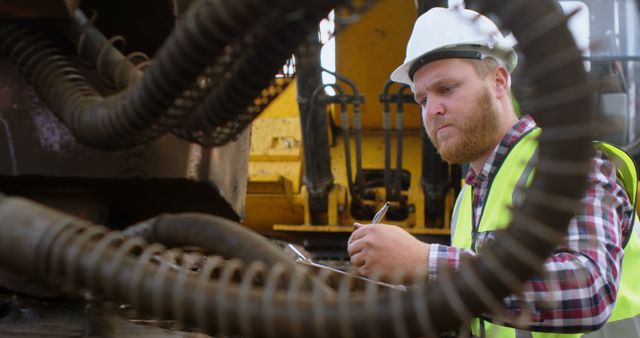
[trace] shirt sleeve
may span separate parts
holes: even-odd
[[[430,244],[428,260],[428,277],[430,281],[435,281],[437,278],[438,271],[446,266],[454,270],[458,269],[460,262],[460,257],[462,254],[475,255],[475,252],[467,249],[463,249],[439,244]]]
[[[633,213],[633,208],[622,186],[617,181],[615,165],[599,150],[593,160],[593,168],[589,176],[590,184],[582,201],[584,206],[570,222],[566,239],[545,262],[543,276],[534,277],[525,284],[524,291],[521,298],[513,296],[506,298],[504,302],[509,312],[516,316],[521,315],[525,308],[530,314],[529,330],[552,332],[586,332],[596,330],[603,325],[611,314],[615,302],[623,253],[622,243],[628,232]],[[431,244],[429,256],[429,280],[437,279],[437,271],[445,265],[458,270],[461,254],[476,255],[472,251],[443,245]]]
[[[515,316],[521,313],[524,306],[531,312],[531,330],[538,331],[567,332],[586,332],[596,330],[604,325],[612,312],[617,294],[622,260],[624,253],[622,243],[628,234],[634,210],[624,189],[617,179],[615,166],[602,152],[598,151],[592,162],[593,168],[589,176],[590,184],[582,201],[583,207],[570,222],[566,239],[545,262],[543,276],[536,277],[525,284],[522,300],[511,296],[504,301]]]

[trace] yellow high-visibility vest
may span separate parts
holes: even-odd
[[[516,196],[516,187],[530,184],[533,176],[533,161],[537,145],[537,137],[540,133],[540,129],[536,128],[520,139],[510,151],[490,184],[480,218],[477,233],[505,228],[511,220],[510,208],[514,203]],[[634,221],[626,243],[624,243],[624,256],[616,302],[612,313],[604,329],[613,322],[631,319],[640,314],[640,284],[636,280],[640,274],[640,233],[635,225],[638,221],[634,211]],[[473,244],[472,232],[473,194],[471,186],[465,185],[458,196],[451,221],[453,232],[452,244],[454,247],[477,250]],[[624,187],[632,205],[636,205],[638,186],[638,174],[632,158],[624,151],[610,144],[599,142],[594,142],[616,166],[618,179]],[[520,337],[525,336],[521,330],[485,322],[486,337]],[[550,338],[581,337],[583,333],[573,334],[527,332],[526,336],[537,338]],[[472,326],[472,334],[479,336],[479,320],[475,320]]]

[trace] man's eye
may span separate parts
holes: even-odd
[[[445,86],[441,88],[441,92],[444,94],[448,94],[453,92],[454,91],[456,87],[453,85],[449,85],[451,86]]]

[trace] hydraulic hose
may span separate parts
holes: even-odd
[[[269,31],[268,35],[252,37],[250,46],[245,46],[242,57],[231,65],[230,69],[225,70],[224,77],[220,80],[221,84],[212,90],[195,110],[191,118],[186,121],[182,128],[192,135],[199,143],[212,146],[220,142],[216,136],[220,131],[216,130],[226,125],[231,121],[238,121],[244,128],[260,113],[246,102],[252,102],[273,80],[274,76],[291,55],[293,50],[307,37],[310,31],[316,29],[317,22],[329,12],[329,7],[324,10],[306,11],[298,14],[302,17],[295,17],[290,21],[280,16],[272,16],[265,22],[264,31]]]
[[[294,270],[296,263],[279,248],[270,242],[264,237],[234,222],[224,218],[211,215],[192,213],[183,213],[175,215],[165,214],[126,229],[125,233],[134,234],[142,237],[149,242],[159,242],[168,247],[195,246],[203,248],[206,254],[220,256],[230,259],[235,258],[240,259],[245,262],[262,261],[268,266],[272,266],[278,263],[286,265],[288,269]]]
[[[196,79],[211,62],[222,53],[224,47],[231,41],[241,36],[266,13],[280,12],[284,15],[296,9],[293,1],[272,1],[240,0],[231,2],[220,0],[200,0],[193,3],[159,51],[143,77],[137,84],[115,95],[104,98],[88,85],[79,73],[55,48],[39,39],[38,35],[7,19],[0,22],[0,32],[1,50],[12,58],[23,74],[26,74],[56,114],[80,141],[88,145],[105,149],[120,149],[142,144],[165,133],[181,121],[184,117],[169,116],[166,111],[173,103]]]
[[[348,85],[351,89],[353,97],[353,126],[355,141],[356,172],[357,192],[358,196],[364,196],[365,177],[364,176],[362,161],[362,121],[360,104],[361,106],[361,95],[355,82],[340,74],[328,70],[322,67],[322,71],[333,75],[338,80]]]
[[[383,119],[384,141],[385,146],[384,155],[384,183],[386,200],[391,200],[395,197],[393,193],[393,188],[391,180],[391,127],[390,104],[389,91],[394,82],[390,80],[387,80],[383,88],[383,92],[381,96],[381,100],[383,104]]]
[[[319,104],[321,95],[327,87],[331,87],[339,98],[344,95],[344,90],[340,85],[333,83],[322,84],[314,88],[307,103],[308,108],[307,112],[301,115],[301,125],[303,132],[304,160],[310,165],[305,165],[305,173],[303,181],[308,190],[310,203],[310,207],[313,217],[323,222],[321,215],[327,213],[328,197],[329,189],[333,183],[333,178],[330,167],[325,166],[331,163],[320,163],[321,158],[316,158],[316,154],[323,155],[329,151],[328,144],[326,112],[326,107],[324,103]],[[347,179],[350,193],[352,197],[352,182],[349,176]],[[340,103],[342,111],[346,110],[346,104],[343,99]],[[304,88],[306,94],[309,88]],[[350,163],[346,164],[350,169]],[[315,127],[319,125],[323,128]]]
[[[386,337],[394,332],[391,311],[397,309],[387,292],[374,290],[368,292],[377,302],[366,301],[360,296],[349,296],[349,278],[341,281],[341,293],[347,296],[340,302],[327,294],[323,284],[314,283],[310,292],[303,284],[307,272],[298,268],[293,271],[279,263],[269,269],[257,261],[245,266],[238,262],[225,263],[214,259],[208,260],[199,277],[184,271],[172,269],[170,265],[149,263],[149,257],[164,252],[164,247],[158,244],[149,245],[139,237],[130,238],[57,211],[20,198],[7,198],[0,203],[0,259],[3,265],[23,275],[37,277],[55,285],[76,288],[88,287],[110,299],[117,299],[129,302],[137,309],[158,318],[176,318],[189,327],[198,326],[201,330],[214,334],[243,334],[249,337],[287,337],[298,331],[321,330],[329,337],[339,336],[345,328],[341,323],[349,323],[356,337],[367,333],[372,315],[379,319],[386,318],[385,328],[380,332]],[[239,272],[243,275],[240,283],[231,283],[231,277]],[[282,290],[282,279],[291,279],[287,289]],[[210,277],[217,270],[221,276],[217,281]],[[402,296],[401,302],[408,302],[407,296]],[[19,259],[8,259],[16,254]],[[275,326],[271,323],[287,323]],[[304,318],[316,318],[311,321]]]
[[[232,139],[251,121],[263,110],[256,106],[253,99],[247,100],[249,90],[246,87],[248,82],[256,84],[256,80],[253,74],[246,76],[255,68],[260,68],[258,74],[265,73],[260,59],[264,54],[273,55],[271,49],[265,50],[266,40],[274,39],[271,35],[286,34],[286,30],[282,29],[283,23],[274,21],[276,17],[262,17],[260,22],[245,36],[226,46],[223,54],[215,60],[213,64],[206,68],[200,79],[177,100],[171,109],[175,109],[177,115],[189,115],[189,117],[179,124],[173,131],[175,135],[186,140],[208,146],[215,146],[223,144]],[[233,112],[202,109],[203,105],[220,105],[219,98],[226,93],[234,97],[234,103],[243,101],[245,106]],[[212,115],[220,122],[213,127],[206,125],[207,115]],[[246,83],[238,89],[237,84],[230,83],[230,79],[238,78]],[[280,29],[276,29],[269,25],[275,22]],[[261,77],[259,81],[262,86],[265,82]],[[273,73],[269,79],[273,81]],[[281,81],[286,85],[286,81]]]
[[[142,71],[117,49],[113,46],[112,39],[108,40],[92,23],[93,19],[87,18],[81,9],[76,9],[73,16],[64,27],[62,30],[70,41],[76,42],[76,51],[79,58],[92,67],[98,68],[98,74],[106,83],[119,90],[123,89],[139,81],[143,75]],[[143,54],[138,52],[132,54],[132,56],[141,55]],[[120,39],[125,40],[121,37],[114,37]],[[147,58],[146,55],[142,58]]]
[[[362,197],[356,190],[355,192],[353,177],[352,165],[351,146],[350,142],[351,142],[350,132],[349,131],[350,127],[348,110],[346,104],[346,102],[342,102],[340,111],[341,121],[341,127],[344,149],[345,164],[346,176],[348,188],[349,193],[354,202],[359,202]]]
[[[202,102],[204,98],[216,88],[224,87],[231,72],[233,77],[247,74],[236,75],[238,69],[245,69],[245,67],[260,67],[260,59],[255,58],[255,49],[253,45],[257,43],[264,45],[265,39],[274,39],[268,35],[280,36],[286,32],[280,32],[273,29],[274,23],[279,25],[282,20],[276,21],[272,18],[262,17],[247,34],[226,46],[222,55],[209,65],[193,84],[178,97],[165,114],[173,117],[174,122],[167,123],[171,125],[180,122],[194,111]],[[112,41],[121,37],[115,37],[108,40],[92,24],[93,18],[89,19],[78,9],[74,16],[63,30],[69,40],[76,44],[78,57],[91,67],[95,67],[100,78],[108,85],[117,89],[121,89],[139,81],[143,74],[139,67],[149,64],[148,58],[140,52],[135,52],[125,56],[113,45]],[[196,126],[197,131],[188,131],[178,127],[172,131],[175,135],[189,141],[208,146],[215,146],[223,144],[235,137],[246,126],[246,122],[239,128],[220,130],[215,129],[202,132],[203,126]],[[181,11],[177,14],[181,18],[182,10],[186,4],[181,2],[176,9]],[[130,58],[144,60],[138,65],[131,62]],[[257,53],[263,55],[272,51],[263,49]],[[238,116],[238,112],[231,117],[241,120]],[[263,110],[256,108],[256,115]],[[253,101],[246,98],[245,102]]]
[[[396,112],[396,171],[394,185],[395,198],[402,203],[402,184],[403,152],[404,130],[404,117],[403,96],[405,91],[411,87],[404,85],[399,87],[396,94],[397,101],[396,102],[397,107]]]
[[[307,37],[307,41],[298,47],[295,52],[297,101],[300,114],[300,118],[304,163],[304,174],[303,181],[307,187],[312,224],[322,224],[328,209],[328,193],[334,181],[331,165],[329,127],[325,104],[319,104],[317,99],[320,92],[316,88],[323,86],[321,72],[320,55],[321,45],[318,34],[314,32]],[[334,86],[337,93],[341,91],[340,86]]]

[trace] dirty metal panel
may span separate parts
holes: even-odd
[[[238,221],[243,211],[246,186],[247,169],[246,160],[240,160],[248,157],[249,136],[241,137],[227,146],[211,150],[182,140],[172,135],[166,135],[146,145],[123,151],[103,151],[90,148],[78,143],[67,128],[61,123],[36,93],[32,86],[28,85],[9,61],[0,58],[0,191],[8,193],[53,201],[58,197],[65,199],[84,194],[113,205],[117,199],[127,200],[145,210],[144,215],[154,212],[168,212],[195,211],[213,213]],[[135,215],[119,217],[128,220],[133,219]],[[49,191],[44,190],[43,186],[49,186]],[[137,191],[133,189],[146,189],[146,191]]]
[[[171,136],[164,137],[148,145],[125,151],[116,152],[97,150],[84,146],[76,141],[69,130],[63,125],[40,98],[32,87],[26,83],[11,63],[4,59],[0,63],[0,175],[38,175],[54,177],[83,177],[102,178],[125,177],[186,177],[189,154],[189,144]],[[205,174],[199,173],[200,178]]]
[[[249,175],[246,201],[247,205],[247,212],[244,224],[254,230],[264,233],[272,232],[272,225],[280,223],[291,224],[300,224],[304,222],[304,200],[301,193],[303,168],[301,131],[297,98],[297,89],[295,81],[289,85],[265,110],[261,116],[253,122],[251,134],[251,146],[249,158]]]
[[[240,220],[245,219],[245,207],[247,190],[249,158],[251,135],[251,130],[248,128],[239,134],[236,140],[230,142],[225,145],[207,150],[203,150],[210,152],[209,156],[209,170],[208,175],[209,179],[216,183],[220,196],[227,201],[239,216]],[[194,173],[199,171],[194,169]]]
[[[4,1],[0,1],[0,17],[23,18],[52,18],[69,17],[78,6],[79,0],[49,0],[45,1],[41,0],[6,0]]]

